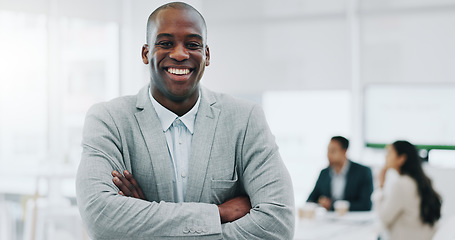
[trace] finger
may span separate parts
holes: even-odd
[[[132,194],[132,193],[124,183],[121,179],[116,176],[116,177],[113,178],[113,181],[114,183],[119,189],[123,194],[125,196],[131,196]]]
[[[120,178],[124,176],[118,172],[119,171],[113,170],[111,173],[113,177],[117,177]]]
[[[119,188],[121,187],[120,183],[122,182],[117,181],[116,177],[119,178],[120,178],[120,177],[119,173],[115,170],[111,172],[111,174],[113,177],[112,181],[113,181],[115,185]]]
[[[129,195],[129,191],[123,183],[118,177],[114,177],[112,180],[117,187],[118,187],[119,191],[123,193],[123,195],[127,196],[128,193]]]
[[[121,191],[118,192],[118,193],[123,196],[125,196],[123,192]]]
[[[145,199],[145,197],[139,185],[131,173],[127,170],[125,170],[124,173],[125,177],[130,181],[135,188],[135,189],[137,192],[139,196],[139,198],[144,199]]]
[[[121,174],[117,171],[115,170],[111,172],[114,177],[113,181],[115,185],[122,191],[123,190],[124,197],[125,196],[129,196],[137,198],[145,199],[141,190],[139,193],[136,189],[137,183],[134,186],[133,183],[127,178],[126,178]],[[132,176],[129,172],[125,170],[128,174],[132,177]]]
[[[139,194],[137,191],[135,186],[126,178],[121,174],[117,172],[115,172],[116,177],[120,179],[120,180],[123,184],[123,185],[129,190],[124,192],[127,196],[131,196],[137,198],[139,198]]]
[[[134,187],[135,189],[135,193],[137,193],[137,198],[144,199],[145,199],[144,195],[139,185],[136,180],[135,180],[133,176],[129,171],[125,170],[124,173],[125,177],[129,180]]]
[[[126,177],[128,172],[125,169],[124,173],[125,177],[124,178],[122,174],[121,180],[129,190],[131,193],[132,194],[128,196],[131,196],[135,198],[140,198],[139,193],[138,193],[136,185],[131,181],[131,173],[129,178]]]

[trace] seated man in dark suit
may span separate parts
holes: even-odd
[[[373,190],[372,174],[370,168],[351,161],[347,159],[346,154],[349,144],[349,140],[340,136],[336,136],[331,139],[328,148],[328,153],[329,167],[322,170],[314,188],[307,201],[317,203],[328,210],[333,210],[333,203],[338,200],[344,200],[349,201],[350,205],[349,211],[366,211],[371,210],[371,205],[372,205],[370,197]]]

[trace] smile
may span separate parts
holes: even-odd
[[[174,68],[170,67],[166,69],[166,71],[172,74],[177,75],[186,75],[190,73],[191,71],[191,70],[186,68],[184,69],[178,68]]]

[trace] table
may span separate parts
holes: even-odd
[[[297,240],[309,240],[313,239],[322,240],[326,239],[335,240],[377,240],[381,227],[379,220],[374,212],[350,212],[343,216],[339,216],[333,212],[326,212],[320,213],[319,211],[314,219],[296,219],[296,229],[294,239]]]

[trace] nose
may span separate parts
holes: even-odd
[[[180,62],[185,60],[189,58],[189,54],[188,52],[183,45],[184,44],[179,44],[174,47],[169,55],[169,57],[175,60]]]

